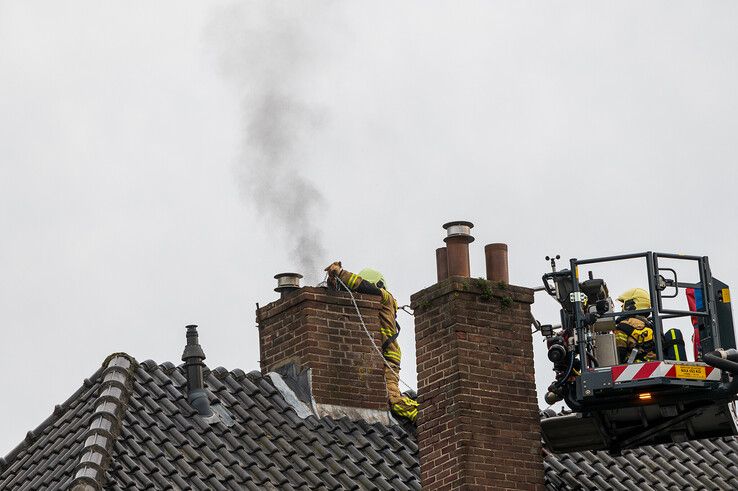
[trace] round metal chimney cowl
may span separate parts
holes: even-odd
[[[277,279],[277,286],[274,290],[280,293],[285,293],[300,288],[300,279],[304,277],[298,273],[292,273],[286,272],[275,275],[274,278]]]
[[[474,238],[471,234],[471,228],[473,228],[473,224],[468,221],[453,221],[447,223],[443,225],[443,228],[447,230],[447,236],[444,240],[446,243],[450,239],[458,237],[465,239],[468,244],[474,241]]]

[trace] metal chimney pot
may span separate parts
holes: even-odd
[[[274,290],[280,294],[282,299],[291,292],[300,288],[300,279],[303,278],[303,275],[296,273],[290,273],[286,272],[275,275],[274,278],[277,279],[277,286]]]
[[[463,221],[456,221],[454,222],[450,222],[443,225],[443,228],[447,230],[448,237],[461,236],[466,236],[471,237],[470,243],[474,239],[471,235],[471,228],[473,228],[473,224],[471,222]]]
[[[470,277],[469,249],[468,244],[474,241],[474,237],[470,233],[473,226],[472,222],[464,221],[454,221],[443,224],[443,228],[447,230],[447,237],[443,240],[446,242],[447,256],[447,264],[448,276],[455,276]]]

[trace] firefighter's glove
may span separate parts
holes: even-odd
[[[337,261],[326,267],[324,271],[328,272],[328,283],[332,288],[337,289],[337,284],[336,279],[339,275],[342,270],[341,261]]]

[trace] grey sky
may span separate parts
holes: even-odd
[[[434,249],[442,244],[441,224],[452,219],[473,220],[472,274],[483,275],[482,244],[501,241],[509,243],[511,281],[534,286],[548,267],[542,256],[584,257],[650,249],[710,255],[715,276],[736,285],[738,113],[738,5],[734,2],[414,2],[410,3],[322,2],[12,2],[0,0],[0,313],[4,324],[0,354],[0,454],[5,454],[90,376],[110,352],[125,351],[140,360],[180,362],[186,323],[198,323],[210,367],[258,369],[254,305],[275,299],[273,274],[305,265],[293,253],[300,233],[284,227],[294,215],[263,211],[276,201],[254,201],[251,134],[261,95],[274,87],[302,116],[288,120],[287,176],[302,183],[304,206],[324,252],[309,259],[320,266],[339,258],[349,270],[372,266],[383,271],[400,302],[435,281]],[[412,319],[401,313],[404,380],[415,378]],[[557,319],[554,302],[539,296],[534,309],[541,321]],[[631,270],[607,278],[616,293],[637,281]],[[552,372],[537,351],[539,385],[547,383]],[[256,189],[268,197],[271,185],[279,192],[284,173]]]

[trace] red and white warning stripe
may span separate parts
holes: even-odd
[[[614,383],[660,377],[693,379],[700,380],[720,380],[721,371],[710,366],[699,364],[690,364],[654,361],[656,362],[650,362],[626,365],[620,365],[611,367],[612,378]],[[689,376],[684,373],[691,368],[699,371],[701,376]],[[704,378],[701,374],[701,369],[705,369]],[[678,373],[677,369],[678,365],[680,369]]]

